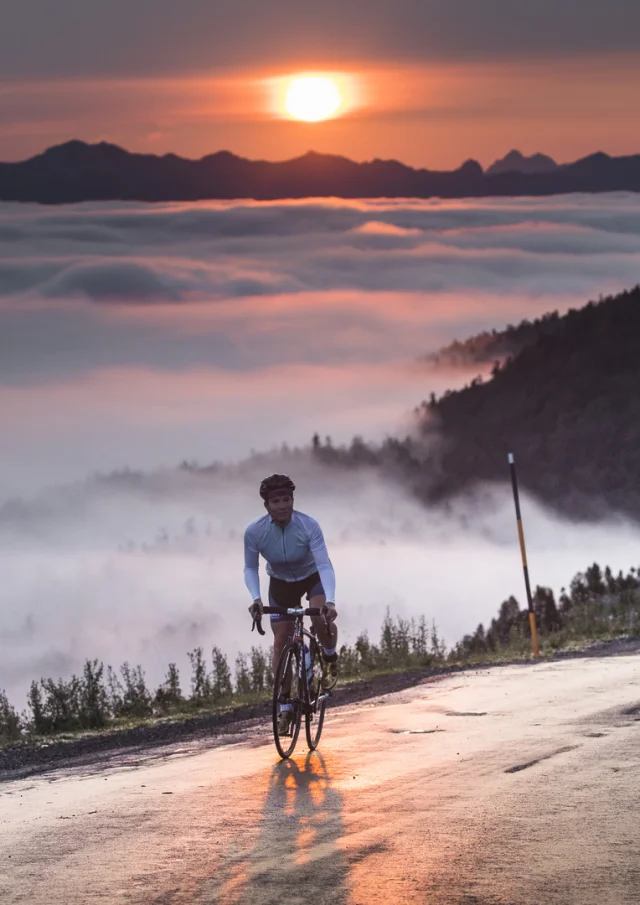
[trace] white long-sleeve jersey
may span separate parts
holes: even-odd
[[[327,551],[323,534],[319,524],[314,518],[294,509],[290,522],[284,528],[274,522],[268,513],[247,526],[244,537],[244,580],[253,600],[260,599],[259,554],[266,560],[266,571],[269,576],[288,582],[300,581],[318,571],[328,603],[335,603],[335,573]]]

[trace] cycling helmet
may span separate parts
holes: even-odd
[[[291,492],[295,491],[295,485],[291,479],[285,474],[274,474],[264,479],[261,483],[259,491],[260,495],[265,502],[274,491],[285,490]]]

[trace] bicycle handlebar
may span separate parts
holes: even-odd
[[[311,608],[295,607],[289,608],[274,606],[263,606],[263,612],[269,614],[283,614],[297,615],[316,616],[321,615],[323,609],[316,607]]]
[[[290,608],[280,607],[264,606],[262,612],[268,614],[318,616],[322,614],[322,608],[314,607],[305,608],[301,607],[296,607]],[[257,614],[253,616],[252,631],[257,627],[258,632],[263,636],[266,632],[263,630],[261,616]]]

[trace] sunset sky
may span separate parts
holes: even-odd
[[[449,644],[495,614],[501,600],[523,587],[508,477],[485,508],[465,496],[446,508],[422,506],[405,488],[366,470],[341,474],[318,463],[309,450],[313,433],[347,444],[357,435],[372,443],[416,429],[412,411],[424,399],[467,384],[481,368],[436,369],[423,358],[450,342],[633,287],[640,275],[640,193],[538,198],[241,200],[150,204],[116,201],[49,206],[0,202],[0,662],[0,684],[18,701],[33,677],[70,675],[88,656],[144,664],[152,681],[196,644],[249,648],[241,537],[247,522],[262,514],[257,488],[265,473],[288,470],[297,482],[296,506],[320,519],[336,566],[342,637],[351,640],[367,625],[374,636],[388,605],[396,615],[434,617]],[[252,159],[285,160],[312,150],[363,160],[389,158],[434,169],[453,169],[472,157],[486,167],[513,148],[569,161],[599,150],[616,155],[640,152],[640,2],[634,0],[180,0],[4,0],[0,22],[0,161],[22,160],[70,139],[113,142],[129,150],[197,158],[224,149]],[[626,570],[639,546],[637,525],[575,526],[523,494],[533,580],[558,588],[594,557]],[[225,465],[204,477],[178,466],[184,461]]]
[[[164,153],[170,151],[194,158],[223,148],[250,158],[287,159],[311,149],[345,155],[355,159],[396,158],[415,166],[452,169],[471,156],[486,166],[515,146],[525,153],[544,151],[562,163],[601,149],[614,155],[640,151],[640,128],[635,110],[640,109],[640,5],[634,0],[360,0],[313,3],[289,0],[182,0],[99,0],[81,5],[73,0],[11,0],[4,5],[0,38],[0,161],[23,159],[70,138],[111,141],[131,150]],[[287,115],[281,98],[288,78],[307,73],[330,75],[341,87],[344,103],[337,115],[319,123],[300,122]]]

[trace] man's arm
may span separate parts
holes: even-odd
[[[244,537],[244,581],[252,597],[252,601],[256,602],[260,600],[259,556],[256,540],[249,528],[246,529]]]
[[[314,520],[311,526],[310,531],[309,544],[325,593],[327,603],[335,603],[335,573],[330,559],[328,553],[322,531],[318,523]]]

